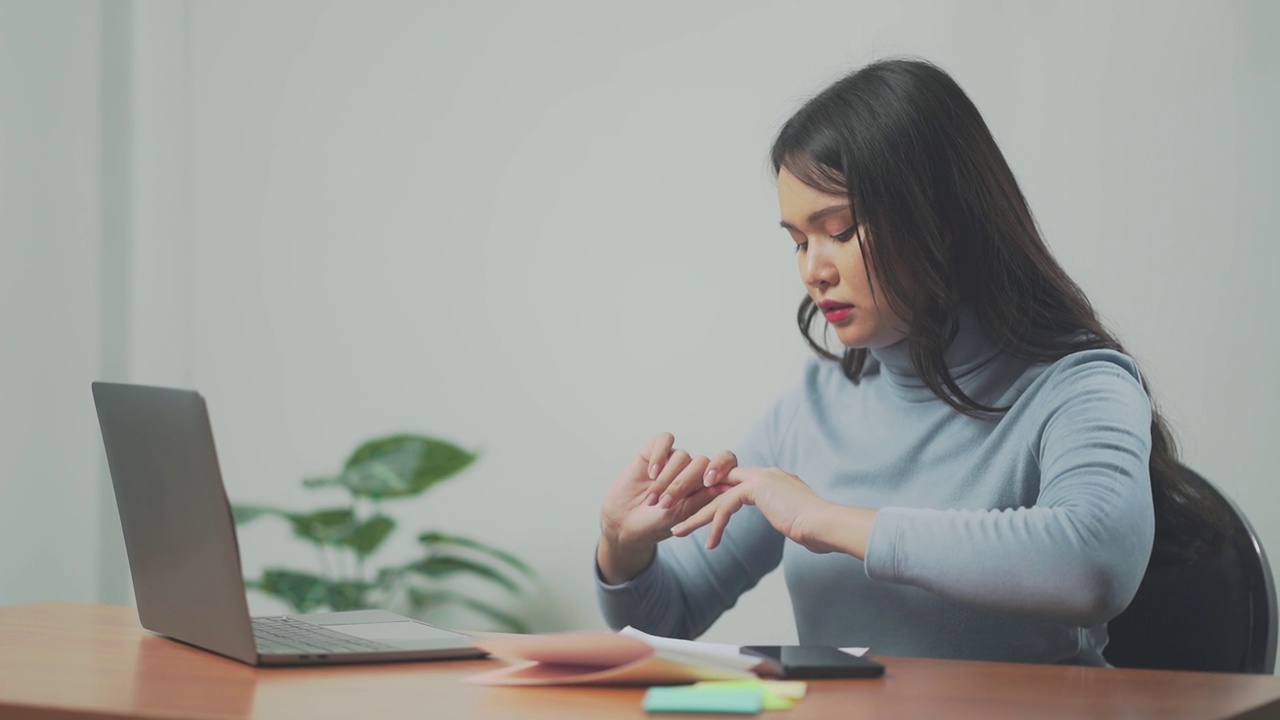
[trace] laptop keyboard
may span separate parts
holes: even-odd
[[[390,645],[362,639],[346,634],[328,630],[322,627],[281,617],[262,617],[251,619],[258,652],[262,654],[316,654],[395,651],[401,649]]]

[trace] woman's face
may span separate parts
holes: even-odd
[[[804,184],[784,167],[780,170],[777,183],[783,228],[789,232],[796,245],[797,264],[807,291],[844,346],[851,348],[879,348],[894,344],[906,337],[908,325],[890,309],[877,280],[864,261],[860,245],[864,241],[861,228],[854,227],[848,200],[844,196],[827,194]]]

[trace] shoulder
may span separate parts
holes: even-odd
[[[1085,425],[1100,422],[1130,427],[1136,430],[1147,427],[1151,420],[1151,400],[1144,387],[1136,361],[1130,356],[1112,350],[1096,349],[1073,353],[1029,371],[1035,377],[1027,388],[1021,402],[1029,414],[1040,419],[1044,430],[1076,431]]]
[[[1145,401],[1147,397],[1136,361],[1128,355],[1108,349],[1092,349],[1069,354],[1053,362],[1040,367],[1035,382],[1041,393],[1051,396],[1070,396],[1102,390],[1107,390],[1141,396]]]

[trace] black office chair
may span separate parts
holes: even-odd
[[[1243,512],[1202,476],[1184,467],[1186,477],[1210,490],[1207,494],[1222,502],[1232,520],[1231,536],[1223,553],[1176,567],[1153,562],[1148,568],[1135,597],[1125,611],[1108,623],[1110,641],[1103,654],[1113,666],[1123,667],[1273,674],[1275,668],[1277,637],[1277,603],[1271,569],[1261,543]]]

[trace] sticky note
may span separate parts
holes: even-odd
[[[694,713],[714,713],[753,714],[761,712],[764,708],[764,691],[760,688],[724,689],[689,686],[651,687],[646,691],[643,701],[643,709],[651,713],[675,712]]]
[[[804,681],[760,680],[731,680],[729,681],[702,681],[694,684],[695,687],[721,691],[730,690],[753,689],[761,689],[764,694],[764,710],[785,710],[790,709],[805,696],[807,688]]]
[[[762,682],[766,691],[787,699],[798,700],[805,698],[807,690],[807,684],[803,681],[791,680],[769,680]]]
[[[805,697],[808,688],[804,681],[792,680],[727,680],[725,681],[702,681],[694,683],[695,687],[726,689],[747,689],[760,688],[767,692],[781,697],[798,700]]]

